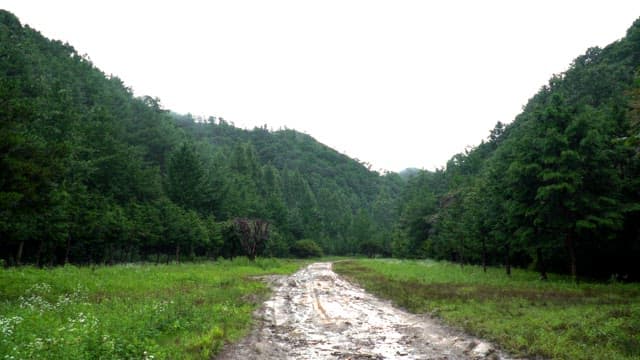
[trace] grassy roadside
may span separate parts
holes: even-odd
[[[369,291],[381,297],[391,299],[398,305],[414,313],[428,313],[438,316],[446,322],[494,342],[513,354],[519,356],[540,356],[556,359],[640,359],[640,284],[597,284],[587,283],[575,284],[567,278],[552,275],[547,282],[538,281],[536,273],[517,269],[509,279],[501,269],[490,269],[485,275],[480,267],[470,266],[461,267],[445,262],[381,260],[354,260],[334,263],[335,271],[357,282]]]
[[[248,330],[253,310],[268,293],[266,286],[250,276],[279,273],[292,273],[300,267],[301,262],[265,259],[251,263],[244,258],[231,261],[219,261],[214,263],[167,265],[125,265],[95,268],[70,266],[45,270],[26,267],[0,270],[0,359],[209,359],[225,342],[237,339]]]

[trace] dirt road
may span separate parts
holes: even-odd
[[[315,263],[290,276],[270,278],[274,291],[271,297],[258,312],[258,324],[248,337],[224,351],[218,359],[259,359],[263,360],[288,359],[485,359],[507,359],[488,343],[452,330],[427,317],[414,315],[393,307],[390,303],[380,300],[342,278],[332,271],[330,263]]]

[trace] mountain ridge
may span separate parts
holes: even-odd
[[[164,109],[158,99],[149,96],[135,97],[119,78],[106,75],[70,45],[46,38],[37,31],[25,26],[11,13],[0,10],[0,80],[2,84],[0,100],[5,106],[0,110],[3,152],[0,161],[0,212],[6,221],[0,221],[0,235],[7,240],[0,246],[6,263],[110,262],[162,258],[236,256],[244,253],[237,243],[234,218],[264,219],[271,224],[271,239],[259,252],[264,255],[287,256],[295,241],[308,237],[321,244],[327,254],[352,254],[360,251],[360,244],[375,234],[378,242],[383,243],[391,230],[395,197],[402,185],[394,175],[380,176],[363,165],[304,134],[291,130],[270,132],[265,129],[241,130],[221,119],[198,122],[188,115],[179,115]]]

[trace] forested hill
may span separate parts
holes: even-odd
[[[568,70],[555,76],[530,99],[520,115],[508,125],[499,122],[482,143],[471,150],[453,156],[444,169],[433,172],[412,169],[402,174],[381,174],[295,130],[240,129],[221,118],[196,119],[165,110],[155,97],[136,98],[118,77],[106,75],[67,44],[47,39],[6,11],[0,10],[0,256],[6,264],[33,263],[39,264],[84,263],[238,256],[247,253],[239,239],[243,233],[263,233],[268,222],[268,241],[254,250],[260,255],[290,256],[299,254],[298,240],[310,238],[331,254],[375,253],[403,257],[428,257],[480,264],[538,268],[543,278],[548,270],[589,276],[640,279],[640,235],[640,20],[636,21],[624,38],[602,49],[593,47],[575,59]]]
[[[256,219],[269,223],[269,241],[257,250],[259,254],[286,256],[297,239],[313,239],[328,253],[350,254],[360,251],[388,252],[396,198],[404,182],[395,174],[383,175],[370,171],[366,166],[319,143],[309,136],[292,130],[269,131],[265,128],[241,130],[221,119],[211,118],[201,121],[164,110],[157,99],[150,97],[136,98],[119,78],[106,75],[67,44],[45,38],[35,30],[21,24],[12,13],[0,10],[0,251],[6,264],[29,263],[44,264],[133,261],[144,259],[160,260],[242,255],[235,219]]]
[[[195,119],[189,115],[184,116],[172,114],[178,126],[202,147],[204,156],[212,156],[211,167],[219,187],[225,189],[224,197],[214,202],[222,208],[217,212],[224,218],[231,218],[240,211],[225,211],[225,203],[232,207],[245,206],[251,209],[267,206],[267,213],[271,219],[280,218],[287,224],[279,227],[290,232],[290,239],[308,238],[320,242],[325,251],[334,254],[351,254],[370,251],[373,246],[378,253],[390,254],[391,232],[396,219],[397,198],[405,183],[395,172],[382,175],[370,170],[369,164],[363,164],[320,143],[308,135],[289,129],[268,131],[266,126],[249,130],[236,128],[222,118]],[[270,186],[276,186],[277,199],[267,198],[265,203],[246,204],[233,193],[263,191]],[[252,178],[265,177],[256,183],[244,182],[229,175],[229,171],[239,170],[255,162],[262,168],[262,175],[256,175]],[[264,211],[253,212],[253,216],[264,216]],[[272,212],[277,210],[284,213],[274,217]],[[260,202],[266,199],[255,198]],[[269,205],[277,209],[268,209]]]
[[[575,59],[568,70],[555,76],[530,99],[520,115],[509,125],[497,124],[488,138],[473,150],[453,156],[444,170],[424,173],[412,178],[402,197],[401,216],[393,250],[398,255],[442,258],[465,262],[505,265],[508,272],[512,264],[537,268],[543,278],[548,269],[579,275],[626,279],[640,277],[640,167],[640,21],[637,20],[622,39],[604,48],[591,48]]]

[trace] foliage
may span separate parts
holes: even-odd
[[[371,233],[388,234],[395,215],[395,198],[402,184],[399,178],[370,171],[369,167],[317,142],[310,136],[286,129],[270,131],[263,127],[249,131],[237,128],[221,118],[196,119],[190,115],[180,115],[164,110],[159,99],[148,96],[136,98],[120,79],[106,75],[69,45],[47,39],[6,11],[0,10],[0,190],[0,256],[9,265],[28,263],[40,265],[111,263],[145,260],[181,260],[202,257],[257,255],[238,244],[241,239],[227,227],[236,218],[262,219],[270,224],[270,231],[278,235],[273,245],[268,244],[269,254],[285,256],[295,240],[313,238],[329,253],[355,253],[361,240]]]
[[[371,241],[365,241],[360,244],[360,252],[370,258],[374,258],[376,255],[380,255],[384,253],[384,250],[382,246],[378,243],[370,240]]]
[[[260,219],[251,220],[238,218],[234,220],[234,227],[239,239],[241,245],[250,260],[254,261],[258,253],[262,252],[269,237],[269,223]]]
[[[472,266],[460,267],[455,263],[428,261],[351,260],[334,263],[334,270],[358,282],[369,291],[388,299],[414,313],[427,313],[440,318],[450,324],[492,341],[514,355],[534,358],[538,357],[558,359],[591,359],[595,358],[622,359],[632,359],[640,357],[640,340],[637,335],[640,328],[640,289],[638,285],[583,283],[576,285],[570,277],[550,274],[547,282],[539,281],[535,272],[514,269],[511,276],[507,276],[498,268],[488,268],[485,273],[481,267]]]
[[[640,174],[639,127],[640,19],[628,30],[626,37],[606,47],[589,49],[535,94],[511,124],[498,122],[485,141],[452,157],[445,167],[432,172],[410,169],[400,174],[381,174],[299,132],[288,129],[269,130],[266,125],[252,130],[240,129],[220,117],[199,118],[164,111],[159,99],[148,96],[136,98],[119,78],[107,76],[69,45],[47,39],[6,11],[0,10],[0,239],[0,256],[6,265],[34,264],[39,265],[114,263],[147,260],[161,261],[261,255],[288,256],[296,240],[311,239],[326,253],[335,255],[376,254],[399,257],[448,259],[464,264],[503,265],[508,274],[513,266],[537,268],[543,278],[548,270],[590,277],[640,279],[640,268],[635,266],[640,254]],[[263,219],[274,236],[259,249],[245,246],[232,225],[235,218]]]
[[[452,260],[462,264],[504,265],[508,274],[512,265],[536,268],[544,279],[548,270],[606,279],[613,275],[628,279],[640,279],[640,270],[635,264],[640,256],[640,194],[638,190],[640,174],[637,139],[638,70],[640,66],[640,48],[637,41],[640,35],[640,19],[629,30],[626,37],[602,49],[592,48],[575,60],[567,71],[554,77],[532,98],[511,124],[497,123],[486,141],[451,158],[446,167],[435,172],[421,171],[410,177],[400,199],[399,219],[394,235],[393,253],[399,257],[427,257]]]
[[[290,252],[294,255],[300,258],[322,257],[323,253],[322,249],[317,243],[310,239],[303,239],[295,242],[291,247]]]

